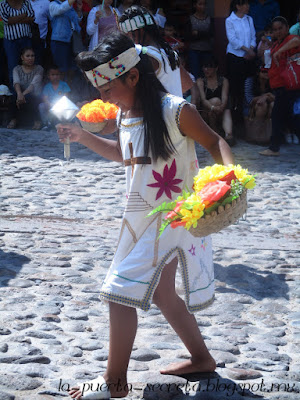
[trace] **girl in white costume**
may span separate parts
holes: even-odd
[[[154,72],[148,56],[138,52],[129,38],[118,32],[104,39],[94,51],[82,53],[77,57],[78,66],[84,70],[89,80],[99,89],[102,99],[116,104],[120,107],[119,124],[119,140],[115,141],[96,136],[73,124],[59,125],[57,129],[61,142],[69,137],[70,141],[77,141],[110,160],[124,162],[126,173],[127,201],[117,249],[111,266],[100,292],[101,299],[108,301],[110,316],[110,340],[107,370],[103,376],[72,389],[69,394],[76,399],[97,399],[126,396],[128,392],[127,381],[127,370],[137,327],[137,307],[148,311],[151,301],[158,306],[191,354],[190,360],[169,366],[160,373],[174,375],[192,372],[213,372],[216,365],[205,345],[196,321],[192,313],[209,305],[213,300],[214,295],[213,268],[210,238],[195,238],[182,227],[174,229],[169,227],[158,240],[160,221],[158,216],[146,217],[150,211],[164,201],[174,200],[183,189],[192,189],[193,179],[197,172],[197,160],[194,145],[194,139],[208,150],[216,162],[227,164],[234,163],[228,144],[205,124],[194,107],[181,98],[166,93]],[[175,275],[178,264],[180,269],[184,291],[184,300],[177,295],[175,288]]]
[[[152,14],[144,7],[134,5],[126,10],[119,19],[119,29],[130,37],[135,43],[143,46],[147,53],[151,58],[156,75],[168,92],[174,95],[182,97],[182,94],[192,87],[193,83],[186,70],[180,64],[179,58],[177,54],[163,38]]]

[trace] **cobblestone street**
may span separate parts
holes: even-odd
[[[108,353],[108,307],[99,301],[98,292],[114,253],[125,202],[125,183],[124,166],[104,159],[78,144],[71,144],[71,163],[63,161],[63,145],[59,143],[55,132],[20,130],[8,130],[1,128],[0,133],[1,208],[0,220],[0,400],[58,400],[68,398],[66,390],[77,382],[92,379],[105,371]],[[155,306],[148,312],[139,311],[139,327],[129,367],[129,382],[132,387],[127,399],[180,400],[193,398],[197,400],[258,398],[274,400],[295,400],[300,398],[300,272],[300,145],[283,145],[279,158],[259,156],[260,147],[240,141],[233,149],[236,163],[256,174],[257,187],[248,193],[248,210],[246,219],[213,236],[216,288],[216,300],[210,307],[196,314],[197,321],[207,345],[218,364],[216,373],[209,376],[193,376],[187,379],[159,374],[159,369],[172,362],[188,358],[188,353]],[[198,146],[199,168],[213,163],[208,153]]]

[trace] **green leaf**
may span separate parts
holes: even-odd
[[[176,205],[176,201],[168,203],[164,202],[159,206],[153,210],[147,215],[148,217],[151,216],[156,213],[160,212],[164,212],[166,213],[173,210],[174,209]]]
[[[205,209],[205,214],[209,214],[208,215],[213,211],[217,209],[220,204],[219,202],[217,202],[213,203],[210,207],[206,208]]]

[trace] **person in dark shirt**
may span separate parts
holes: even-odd
[[[275,17],[280,15],[280,8],[279,4],[277,0],[251,0],[250,3],[250,9],[249,14],[253,19],[255,29],[257,33],[263,31],[266,26],[271,23],[271,22]]]

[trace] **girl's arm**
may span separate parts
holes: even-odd
[[[212,156],[216,163],[227,165],[234,164],[233,156],[231,150],[229,146],[224,139],[223,139],[206,124],[201,117],[197,111],[193,106],[187,104],[181,109],[180,120],[180,129],[183,134],[189,137],[197,142],[207,150]]]
[[[79,126],[74,124],[60,124],[56,126],[60,142],[64,142],[66,138],[70,138],[70,142],[78,142],[82,144],[98,154],[110,160],[119,162],[123,162],[122,152],[118,141],[112,140],[99,137],[83,129]]]

